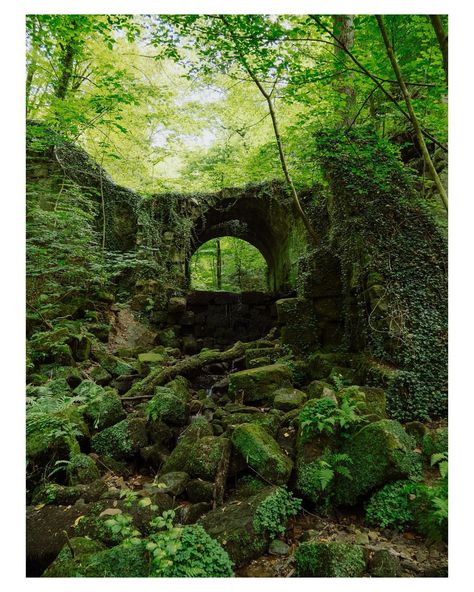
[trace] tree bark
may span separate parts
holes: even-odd
[[[222,289],[222,260],[220,240],[218,237],[216,240],[216,271],[217,289],[220,290]]]
[[[426,165],[433,179],[447,212],[448,210],[448,199],[446,191],[436,170],[425,143],[422,131],[412,105],[410,97],[399,66],[394,52],[388,37],[383,17],[380,15],[375,15],[383,38],[387,53],[401,90],[405,101],[410,118],[412,124]]]
[[[55,95],[57,99],[64,100],[66,97],[73,70],[75,51],[74,45],[72,40],[70,40],[63,49],[63,53],[61,61],[61,75],[57,85]]]
[[[122,399],[127,400],[138,398],[151,398],[155,387],[160,386],[170,381],[177,376],[191,374],[198,371],[204,366],[209,364],[234,360],[244,355],[247,348],[254,343],[249,344],[237,342],[229,349],[223,352],[212,350],[205,351],[185,359],[179,361],[174,366],[166,367],[160,367],[151,371],[149,375],[142,380],[136,383],[127,391]]]
[[[351,52],[354,44],[354,28],[353,15],[333,15],[333,30],[334,36],[338,39],[340,46],[336,45],[334,51],[336,66],[344,71],[347,60],[347,53],[342,49],[341,45]],[[353,78],[353,72],[347,72],[343,71],[336,80],[336,90],[345,97],[344,105],[340,113],[340,123],[338,127],[347,127],[351,125],[354,113],[356,101],[356,95]]]
[[[358,68],[362,72],[372,80],[384,94],[395,106],[403,115],[407,120],[411,121],[410,115],[400,106],[396,98],[391,95],[385,88],[380,80],[369,72],[357,58],[344,46],[340,44],[342,50],[346,52],[349,57]],[[320,21],[318,16],[314,15],[309,15],[316,23],[316,24],[328,34],[339,44],[339,40],[334,36],[333,32],[329,29]],[[422,134],[430,140],[441,149],[446,152],[448,151],[446,147],[427,131],[421,128]]]
[[[445,73],[446,84],[448,84],[448,36],[445,32],[440,15],[429,15],[431,23],[435,32],[443,58],[443,66]]]

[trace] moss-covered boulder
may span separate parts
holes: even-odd
[[[307,541],[300,544],[295,553],[296,569],[296,575],[299,577],[362,577],[365,571],[366,565],[363,548],[358,545],[336,542]]]
[[[199,417],[194,419],[191,423],[183,432],[178,440],[177,444],[171,452],[162,467],[162,473],[178,471],[185,471],[188,463],[194,443],[199,439],[208,436],[212,436],[213,432],[211,424],[203,417]]]
[[[350,467],[351,479],[342,476],[338,477],[335,489],[335,502],[344,505],[352,505],[376,488],[381,486],[388,482],[409,477],[418,477],[421,470],[421,457],[414,450],[414,441],[397,421],[391,420],[380,420],[364,427],[346,442],[343,447],[343,452],[349,455],[353,461]]]
[[[129,419],[125,419],[118,423],[105,429],[93,436],[91,443],[92,450],[102,456],[107,456],[119,460],[124,460],[132,458],[144,447],[148,444],[148,439],[146,425],[146,420],[139,418],[133,418]]]
[[[69,543],[65,545],[51,565],[43,572],[43,577],[78,577],[82,576],[82,561],[88,556],[99,552],[105,549],[104,545],[97,541],[92,540],[86,537],[74,537],[69,539]]]
[[[70,540],[74,553],[74,557],[68,544],[63,548],[57,558],[44,573],[43,577],[148,577],[150,569],[149,559],[144,542],[133,545],[118,545],[108,549],[99,549],[92,551],[93,545],[87,545],[83,543],[84,539],[80,539],[80,545],[76,544],[76,539]],[[72,546],[73,541],[76,546]]]
[[[237,425],[232,435],[232,444],[242,456],[247,464],[265,479],[274,484],[284,484],[288,482],[293,466],[292,460],[283,453],[275,439],[262,427],[254,423]]]
[[[254,423],[259,425],[266,429],[271,435],[275,436],[278,430],[280,423],[280,417],[276,414],[268,412],[262,412],[260,409],[255,412],[242,412],[232,413],[222,418],[222,423],[228,431],[231,434],[235,426],[245,423]]]
[[[89,380],[85,380],[74,390],[74,394],[81,396],[85,399],[84,416],[92,428],[99,431],[111,426],[119,422],[125,418],[125,412],[120,398],[115,390],[109,388],[105,389],[101,386]]]
[[[91,352],[92,357],[108,372],[114,377],[127,376],[137,374],[137,369],[132,364],[127,362],[108,352],[105,347],[97,342],[95,342],[92,347]]]
[[[306,394],[298,389],[290,388],[281,388],[276,390],[274,394],[273,407],[282,411],[287,412],[292,410],[297,409],[302,406],[305,402],[307,398]]]
[[[73,505],[77,500],[82,499],[87,502],[96,501],[107,489],[105,484],[102,480],[98,479],[90,483],[68,486],[60,485],[56,483],[44,483],[36,488],[33,493],[32,500],[33,505],[45,504],[66,505]]]
[[[346,393],[350,395],[357,389],[358,393],[354,396],[350,396],[349,398],[354,398],[363,402],[364,404],[364,414],[377,419],[387,419],[387,404],[385,391],[381,388],[366,386],[362,386],[352,387],[354,386],[343,389],[338,394],[338,399],[342,399]]]
[[[171,466],[173,471],[184,471],[194,478],[199,478],[210,481],[214,481],[220,469],[228,466],[231,446],[229,440],[223,437],[209,436],[205,436],[191,441],[185,438],[178,443],[178,447],[182,448],[183,454],[178,454],[174,451],[166,461],[163,468],[163,472],[168,472]]]
[[[215,491],[215,484],[212,482],[203,480],[198,478],[192,480],[187,484],[186,491],[188,499],[193,503],[206,502],[210,502],[214,499]]]
[[[272,401],[274,391],[281,387],[291,387],[291,373],[289,368],[283,364],[274,364],[236,372],[229,375],[229,392],[236,400],[240,400],[244,403],[264,402],[268,402]]]
[[[264,348],[250,348],[246,350],[245,357],[245,364],[247,369],[254,368],[261,365],[259,362],[262,358],[268,360],[267,364],[274,363],[281,354],[281,349],[277,349],[273,347],[266,347]]]
[[[423,454],[429,458],[434,454],[448,452],[448,428],[443,427],[430,430],[422,439]]]
[[[103,386],[108,384],[112,379],[112,375],[104,368],[99,365],[95,365],[89,370],[89,375],[94,382],[99,385]]]
[[[159,420],[172,425],[182,426],[186,424],[189,412],[187,404],[187,399],[181,396],[172,388],[161,386],[155,387],[154,396],[150,401],[147,408],[149,417],[155,420]]]
[[[210,512],[201,518],[199,522],[210,536],[218,540],[238,567],[265,553],[268,549],[271,537],[269,532],[264,526],[269,523],[274,531],[284,531],[290,514],[281,511],[283,505],[281,498],[288,497],[282,488],[267,486],[258,493],[248,498],[229,503]]]
[[[186,487],[190,479],[189,474],[183,471],[174,471],[176,472],[171,472],[160,475],[160,477],[156,479],[157,486],[162,493],[169,494],[173,496],[178,496],[182,494]]]
[[[323,397],[325,392],[334,392],[332,385],[327,382],[319,380],[312,380],[304,389],[305,393],[306,392],[308,400],[314,399],[318,399]]]
[[[83,453],[79,453],[72,456],[66,468],[66,472],[68,483],[71,486],[90,483],[100,478],[100,474],[96,464],[91,457]]]

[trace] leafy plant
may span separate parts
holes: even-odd
[[[279,487],[276,491],[265,499],[258,507],[254,518],[253,525],[257,533],[265,532],[273,539],[285,533],[287,523],[289,518],[296,515],[301,507],[301,499],[295,497],[283,487]]]
[[[321,458],[307,464],[303,464],[299,467],[297,479],[297,487],[302,494],[315,503],[320,500],[321,494],[326,493],[325,497],[326,505],[329,505],[332,495],[330,490],[336,476],[341,475],[351,480],[351,475],[349,466],[353,461],[346,453],[333,453],[329,451],[325,451]]]
[[[410,501],[410,496],[414,496],[417,489],[417,485],[408,481],[396,481],[398,482],[388,484],[372,496],[366,508],[366,519],[369,524],[383,528],[389,527],[397,529],[402,529],[412,524],[413,520],[413,514]]]

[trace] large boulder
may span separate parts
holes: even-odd
[[[284,484],[288,482],[293,466],[292,460],[287,456],[283,452],[276,441],[264,428],[257,424],[253,423],[246,423],[236,427],[232,435],[232,443],[241,455],[247,464],[265,479],[274,484]]]
[[[141,418],[132,418],[130,419],[125,419],[114,425],[105,429],[93,436],[91,443],[92,450],[102,456],[106,456],[119,460],[125,460],[133,458],[139,451],[139,450],[147,445],[148,439],[146,425],[146,421]]]
[[[262,524],[261,515],[265,514],[266,521],[272,528],[284,530],[287,525],[287,520],[292,513],[288,514],[280,511],[282,506],[281,499],[290,496],[281,487],[266,487],[255,495],[242,500],[236,500],[210,512],[200,519],[199,522],[210,536],[218,540],[238,567],[265,553],[268,549],[271,537],[269,532]]]
[[[301,543],[295,552],[296,568],[296,575],[300,577],[359,577],[363,576],[366,566],[363,548],[357,545],[339,542],[323,542],[314,540]]]
[[[83,538],[73,538],[63,548],[55,560],[44,573],[42,577],[148,577],[150,569],[150,564],[144,541],[130,546],[125,544],[115,546],[109,549],[105,549],[99,543]],[[72,547],[74,554],[70,552]]]
[[[291,373],[289,367],[283,364],[271,364],[273,365],[263,366],[230,374],[229,379],[229,393],[234,396],[237,401],[241,399],[243,403],[265,402],[269,402],[273,400],[273,395],[275,390],[281,387],[291,387]]]
[[[306,394],[301,391],[297,389],[291,388],[280,388],[275,391],[274,396],[273,404],[274,408],[281,410],[285,412],[291,411],[300,407],[304,404],[307,398]]]
[[[172,388],[161,386],[156,386],[153,397],[148,404],[148,415],[154,420],[159,420],[173,425],[182,426],[186,424],[188,416],[188,407],[185,399],[177,394]]]
[[[171,452],[164,464],[162,468],[162,473],[178,471],[185,471],[194,443],[201,438],[208,436],[212,436],[213,432],[211,424],[203,417],[199,417],[194,419],[191,423],[183,432],[178,440],[177,444]]]
[[[183,454],[171,454],[165,462],[163,469],[163,473],[168,472],[184,471],[192,477],[208,481],[216,482],[221,484],[221,489],[225,481],[230,459],[231,445],[229,440],[225,437],[207,436],[192,441],[188,438],[178,444],[183,449]]]
[[[350,467],[351,479],[339,476],[335,490],[335,502],[342,505],[352,505],[372,491],[390,481],[419,476],[421,469],[421,456],[414,451],[414,440],[406,433],[401,424],[394,420],[380,420],[364,427],[346,442],[342,451],[350,456],[352,460]]]
[[[66,468],[66,472],[68,484],[72,486],[82,484],[88,484],[100,478],[100,474],[96,464],[90,456],[82,453],[79,453],[72,456]]]
[[[100,431],[117,423],[125,418],[125,414],[120,397],[114,389],[105,389],[101,386],[89,380],[85,380],[74,390],[74,394],[85,398],[84,416],[90,426],[96,430]]]

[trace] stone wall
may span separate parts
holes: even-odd
[[[241,293],[196,291],[189,293],[186,297],[172,298],[169,304],[167,323],[173,326],[175,334],[183,340],[183,347],[186,353],[193,353],[203,347],[224,347],[238,341],[251,341],[265,336],[271,328],[277,323],[275,301],[279,297],[272,294],[253,292],[245,292]]]

